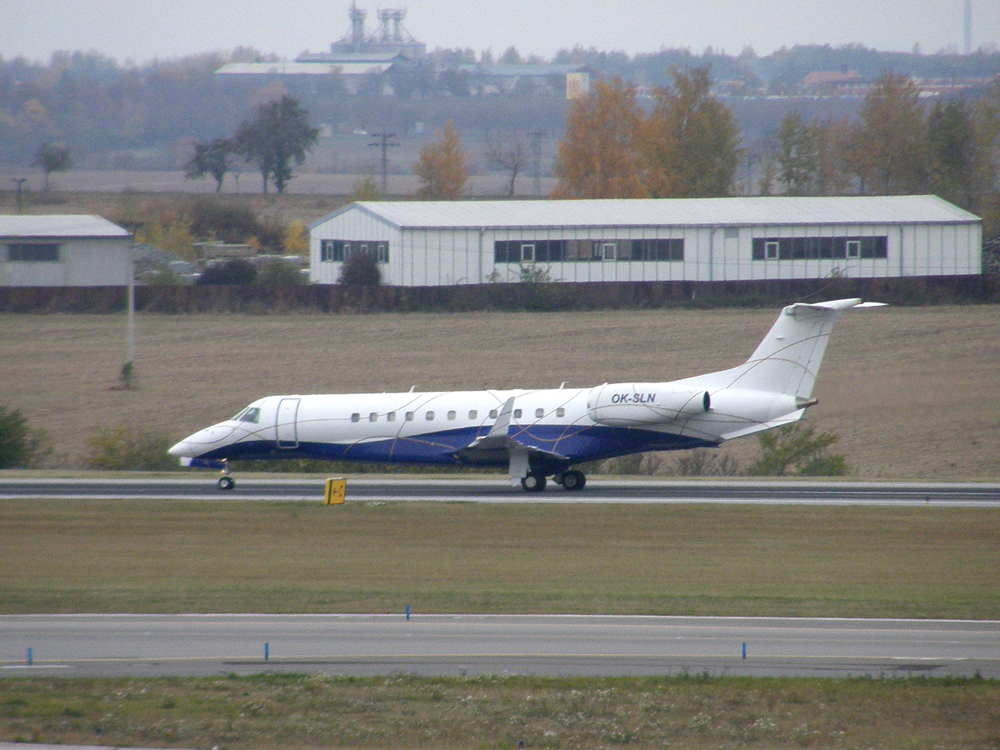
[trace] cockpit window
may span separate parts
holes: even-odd
[[[260,409],[256,407],[252,407],[246,409],[237,417],[238,421],[257,424],[259,422],[260,414]]]

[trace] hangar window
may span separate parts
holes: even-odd
[[[494,242],[494,259],[496,263],[504,263],[559,262],[565,259],[565,248],[568,241],[560,240],[499,240]]]
[[[853,237],[836,236],[831,237],[759,238],[754,238],[752,242],[752,260],[797,260],[858,258],[863,259],[887,259],[887,236],[883,236]]]
[[[684,261],[684,240],[680,238],[668,239],[622,240],[617,239],[605,240],[499,240],[494,243],[494,262],[517,264],[524,263],[618,261],[639,260],[643,261],[680,262]]]
[[[622,257],[622,253],[619,254],[619,260],[667,261],[680,262],[684,261],[684,239],[664,239],[632,240],[626,251],[630,251],[630,257]]]
[[[10,262],[59,262],[59,245],[54,243],[10,243],[8,247],[8,257]]]
[[[354,252],[374,252],[378,263],[389,263],[389,242],[379,242],[373,245],[367,242],[361,243],[352,241],[328,239],[320,241],[320,262],[346,262]]]

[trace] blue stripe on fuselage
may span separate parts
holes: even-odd
[[[488,432],[488,428],[467,428],[343,444],[336,443],[300,442],[297,448],[278,449],[273,441],[245,441],[204,453],[199,459],[232,460],[299,458],[377,462],[452,464],[460,463],[454,454]],[[543,452],[565,456],[569,465],[637,452],[677,450],[701,447],[715,447],[715,443],[672,434],[640,429],[599,426],[544,425],[512,425],[508,435],[518,443]],[[492,465],[505,466],[507,461],[498,461]]]

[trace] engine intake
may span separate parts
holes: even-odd
[[[684,419],[708,412],[712,406],[709,391],[677,391],[662,383],[632,383],[628,384],[607,384],[593,388],[588,395],[587,403],[589,416],[596,423],[611,426],[636,426],[657,424]]]

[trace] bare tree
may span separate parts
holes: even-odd
[[[489,164],[504,171],[509,174],[508,197],[514,197],[516,179],[518,174],[525,165],[529,156],[527,147],[520,137],[508,141],[497,133],[489,142],[486,149],[486,157]]]

